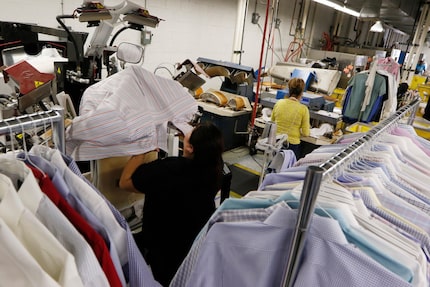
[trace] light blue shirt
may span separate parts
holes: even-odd
[[[370,181],[368,177],[366,179],[357,174],[354,174],[354,181],[351,181],[348,177],[350,176],[345,174],[337,179],[344,185],[351,187],[369,187],[373,189],[378,199],[383,206],[398,215],[420,227],[428,233],[426,234],[430,234],[430,216],[404,200],[390,192],[390,191],[378,189],[378,187],[375,182],[376,179],[373,177]]]
[[[353,192],[358,192],[360,197],[363,201],[367,208],[384,219],[403,230],[406,232],[421,244],[423,250],[427,257],[430,258],[430,239],[429,235],[425,231],[417,229],[413,226],[407,223],[399,217],[397,217],[389,213],[385,210],[376,205],[369,193],[370,192],[364,189],[362,189]]]
[[[342,211],[335,208],[325,208],[315,208],[315,212],[320,215],[326,217],[328,212],[330,216],[338,221],[348,241],[349,242],[355,244],[359,249],[384,266],[395,274],[399,274],[405,281],[410,282],[413,280],[413,273],[412,268],[405,265],[392,255],[395,251],[392,246],[389,245],[365,230],[352,226]],[[244,215],[237,215],[239,219],[241,216],[245,218],[253,219],[253,215],[263,212],[268,213],[264,208],[270,207],[271,200],[266,200],[262,199],[258,200],[254,199],[239,200],[235,199],[233,204],[228,202],[223,207],[222,211],[218,213],[212,218],[209,220],[209,228],[216,218],[226,218],[225,212],[230,212],[230,218],[235,219],[234,214],[240,214],[244,213]],[[300,198],[290,192],[286,192],[273,202],[278,202],[281,200],[285,200],[293,208],[298,208]],[[246,205],[250,206],[254,205],[254,209],[249,210],[243,209],[239,211],[237,210],[227,210],[228,207],[240,207],[239,203],[242,201],[244,206]],[[260,207],[261,211],[256,211],[256,207],[257,202]]]
[[[216,223],[209,231],[198,257],[196,266],[191,275],[188,286],[281,286],[282,277],[286,269],[287,259],[297,212],[279,207],[263,222],[221,223]],[[313,216],[311,225],[308,231],[302,259],[300,264],[294,286],[328,286],[332,287],[357,286],[412,286],[398,276],[389,271],[348,243],[337,222],[332,219]]]
[[[297,161],[296,157],[293,151],[289,150],[281,149],[275,155],[269,164],[267,171],[269,173],[277,173],[285,171],[293,166]]]
[[[265,186],[272,185],[278,183],[294,181],[300,180],[304,180],[306,172],[307,167],[305,166],[300,166],[298,167],[292,167],[286,170],[285,172],[273,173],[266,174],[261,184],[258,188],[258,190],[264,190]]]
[[[383,171],[390,181],[385,183],[389,190],[394,194],[430,215],[430,199],[424,194],[420,192],[413,187],[409,185],[405,182],[401,181],[393,174],[391,172],[383,162],[367,160],[362,161],[366,164],[366,168],[365,166],[363,170],[368,172],[372,170],[372,167],[379,167]],[[361,167],[356,165],[352,168],[359,168]]]
[[[178,269],[169,286],[172,287],[187,286],[187,283],[195,266],[200,249],[203,245],[207,232],[214,223],[221,222],[235,222],[258,221],[263,221],[279,206],[283,206],[289,208],[285,202],[279,202],[281,203],[264,208],[243,209],[225,210],[217,212],[210,218],[208,222],[202,230],[199,237],[194,242],[189,252]]]
[[[396,253],[401,252],[400,251],[378,237],[364,229],[358,228],[349,224],[348,220],[345,220],[344,216],[341,211],[334,208],[324,208],[324,211],[329,213],[332,217],[338,221],[348,241],[349,242],[355,245],[366,254],[395,274],[397,274],[407,282],[412,282],[414,274],[413,270],[414,266],[405,265],[399,258]],[[324,217],[324,212],[319,211]],[[315,210],[318,214],[318,209]]]

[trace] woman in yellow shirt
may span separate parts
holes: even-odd
[[[300,103],[301,98],[304,90],[305,84],[303,80],[299,78],[291,78],[288,83],[289,95],[277,102],[274,107],[271,116],[271,120],[277,124],[277,134],[287,134],[288,136],[289,147],[295,154],[297,159],[301,158],[300,137],[303,136],[309,136],[310,132],[310,119],[308,107]]]

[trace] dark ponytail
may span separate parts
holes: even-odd
[[[217,191],[221,187],[223,162],[222,155],[224,148],[224,143],[222,133],[214,124],[207,122],[196,125],[192,132],[189,141],[193,148],[193,160],[196,165],[202,172],[203,176],[205,176],[209,184]]]

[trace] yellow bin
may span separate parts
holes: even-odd
[[[337,107],[341,107],[342,105],[343,98],[346,90],[341,88],[336,88],[331,95],[331,98],[335,99],[335,106]]]
[[[408,88],[414,90],[418,88],[419,85],[422,85],[426,83],[427,79],[427,77],[418,75],[414,75],[412,79],[411,83]]]
[[[346,127],[345,130],[346,133],[351,133],[360,132],[364,133],[368,131],[372,128],[372,124],[362,123],[358,122]]]
[[[425,102],[427,102],[430,95],[430,85],[424,84],[419,84],[417,88],[418,91],[422,101]]]
[[[419,136],[428,140],[430,140],[430,121],[428,121],[425,119],[421,117],[416,117],[414,121],[413,126],[418,136]]]

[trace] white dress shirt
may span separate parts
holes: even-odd
[[[37,287],[41,286],[52,287],[59,287],[60,285],[44,270],[17,238],[4,221],[0,218],[0,270],[0,286],[2,287],[11,286],[12,282],[14,287]],[[10,180],[6,181],[4,176],[0,176],[0,190],[11,190],[11,192],[16,192]]]
[[[167,151],[167,125],[169,121],[178,126],[190,121],[197,110],[197,102],[191,95],[179,82],[156,75],[139,66],[130,66],[130,67],[87,88],[81,98],[79,116],[74,118],[72,124],[66,131],[66,144],[67,154],[71,155],[75,160],[93,160],[111,157],[139,154],[152,150],[158,147]]]
[[[79,274],[82,280],[83,285],[95,287],[109,286],[108,281],[91,247],[85,239],[67,218],[58,208],[40,189],[34,176],[27,176],[21,179],[22,183],[17,192],[24,206],[36,216],[41,222],[56,238],[70,253],[74,256]],[[16,159],[2,159],[2,173],[12,178],[14,174],[19,176],[32,171],[26,167],[24,163]]]
[[[22,203],[16,191],[16,188],[0,189],[0,216],[12,231],[18,239],[46,272],[56,281],[62,286],[68,286],[72,287],[83,286],[82,282],[77,270],[75,260],[72,254],[67,251],[49,231]],[[11,181],[10,178],[0,173],[1,181]],[[14,184],[19,185],[19,181],[22,177],[18,175]],[[26,175],[29,177],[33,176],[31,172]],[[13,182],[9,185],[13,186]]]

